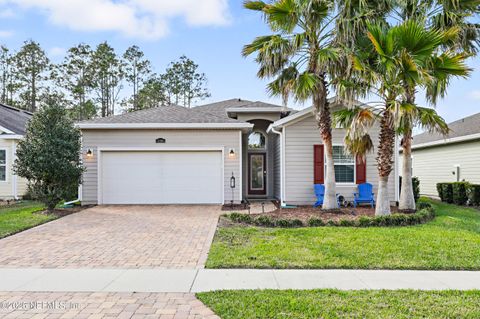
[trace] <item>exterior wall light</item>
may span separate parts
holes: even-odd
[[[229,151],[229,155],[228,153],[229,158],[235,158],[235,151],[232,147]]]
[[[93,151],[92,149],[88,149],[86,153],[86,157],[88,158],[92,158],[93,156]]]

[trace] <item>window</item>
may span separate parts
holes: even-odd
[[[260,132],[254,132],[250,134],[248,140],[248,148],[251,149],[255,150],[258,149],[265,149],[266,139],[265,135]]]
[[[337,183],[355,183],[355,160],[353,156],[349,154],[345,153],[343,146],[333,146],[333,155],[335,171],[335,178]]]
[[[6,157],[6,150],[0,150],[0,181],[6,181],[7,171],[6,164],[7,166]]]

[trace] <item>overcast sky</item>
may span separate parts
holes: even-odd
[[[60,0],[0,0],[0,42],[15,50],[27,39],[32,39],[40,43],[54,62],[61,61],[66,49],[81,42],[87,43],[93,46],[106,40],[120,53],[133,44],[140,46],[154,65],[156,72],[163,72],[168,63],[184,54],[200,65],[201,71],[207,74],[212,95],[208,102],[232,98],[239,98],[277,103],[281,103],[280,99],[268,97],[265,88],[265,82],[256,78],[257,67],[252,59],[244,59],[240,54],[242,46],[257,36],[269,33],[258,13],[248,11],[242,8],[243,0]],[[469,61],[470,66],[475,69],[470,79],[453,81],[446,99],[439,101],[437,111],[449,122],[475,113],[480,112],[480,65],[479,58]],[[423,99],[420,95],[418,99],[422,104]],[[296,109],[306,106],[296,105]]]

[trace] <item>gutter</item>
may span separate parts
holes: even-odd
[[[249,129],[253,128],[254,124],[246,123],[78,123],[74,125],[81,129]]]
[[[430,142],[423,143],[415,145],[412,146],[412,150],[437,146],[441,146],[450,144],[463,142],[470,141],[478,139],[480,139],[480,133],[475,133],[477,134],[472,134],[458,137],[443,139]]]
[[[398,135],[396,135],[395,140],[395,146],[394,150],[395,154],[395,200],[398,204],[400,197],[400,193],[399,178],[400,170],[403,169],[399,167],[399,142]]]
[[[19,198],[18,199],[17,180],[17,175],[12,169],[12,188],[14,200],[18,200]],[[17,144],[15,140],[14,140],[12,144],[12,149],[13,161],[11,162],[15,162],[16,160],[16,154]]]

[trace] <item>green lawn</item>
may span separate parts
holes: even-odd
[[[0,238],[2,238],[21,231],[57,218],[56,216],[50,215],[37,214],[35,213],[44,209],[44,207],[41,203],[25,201],[24,202],[7,207],[0,207]]]
[[[401,290],[393,291],[349,291],[327,290],[292,291],[265,290],[263,291],[225,291],[202,293],[197,294],[197,297],[223,319],[264,318],[296,318],[323,318],[393,318],[397,319],[408,318],[436,318],[480,318],[480,291],[445,291],[441,292]]]
[[[381,228],[377,227],[367,228],[333,227],[303,228],[289,229],[245,227],[218,228],[207,262],[207,268],[354,268],[373,269],[377,268],[390,269],[480,269],[480,211],[436,202],[432,202],[436,210],[437,216],[434,220],[426,224],[408,227]]]

